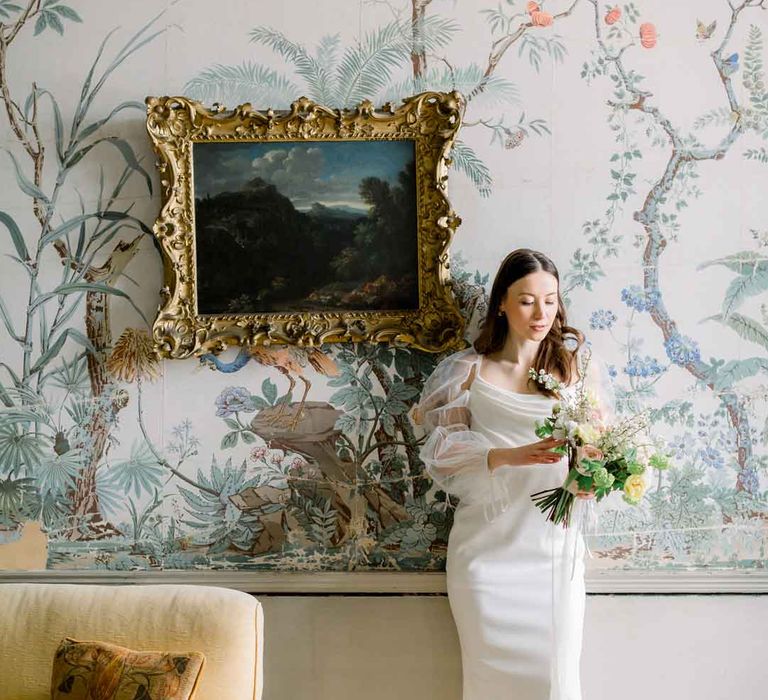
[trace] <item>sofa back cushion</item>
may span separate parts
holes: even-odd
[[[53,661],[60,642],[67,637],[108,642],[133,649],[199,651],[205,658],[205,666],[195,694],[195,700],[260,700],[262,691],[263,619],[261,606],[257,599],[242,592],[215,587],[178,585],[114,586],[49,584],[0,584],[0,698],[11,700],[49,700]]]

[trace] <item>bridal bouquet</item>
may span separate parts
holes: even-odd
[[[622,491],[624,501],[632,505],[640,504],[646,489],[645,475],[648,469],[667,470],[671,465],[662,442],[650,436],[648,415],[640,413],[607,423],[601,414],[595,395],[584,383],[586,366],[581,371],[582,379],[570,391],[560,393],[560,400],[554,404],[551,415],[541,424],[537,423],[536,434],[539,438],[553,437],[566,440],[565,444],[552,450],[568,455],[569,472],[562,486],[532,494],[531,498],[549,520],[566,528],[570,525],[571,514],[577,490],[593,492],[598,502],[614,491]],[[552,375],[530,368],[529,376],[549,389],[559,392],[562,386]]]

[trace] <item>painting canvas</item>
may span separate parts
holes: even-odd
[[[194,143],[193,150],[198,314],[238,314],[307,311],[380,310],[406,310],[418,308],[417,205],[413,140]]]

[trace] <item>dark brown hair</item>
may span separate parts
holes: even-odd
[[[553,275],[558,280],[558,309],[552,327],[540,344],[534,363],[535,369],[551,373],[566,384],[571,384],[573,379],[573,360],[574,354],[584,341],[584,334],[577,329],[567,325],[566,311],[559,290],[560,276],[555,265],[549,257],[540,252],[525,248],[521,248],[511,252],[502,262],[494,280],[488,305],[488,310],[479,335],[473,344],[478,353],[486,355],[501,350],[505,343],[509,329],[506,314],[499,315],[501,302],[509,287],[519,279],[533,272],[544,271]],[[535,383],[537,390],[549,396],[556,396],[555,392],[545,389],[543,385]],[[565,344],[566,337],[571,341],[570,350]]]

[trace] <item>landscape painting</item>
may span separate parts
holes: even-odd
[[[275,312],[314,312],[411,310],[419,308],[417,206],[414,140],[304,141],[296,142],[197,142],[193,143],[194,203],[198,314],[255,314]]]

